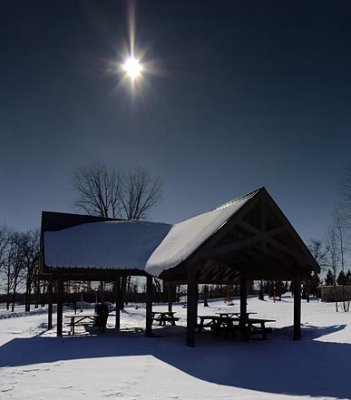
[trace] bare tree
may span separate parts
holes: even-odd
[[[308,247],[312,255],[322,270],[326,267],[326,258],[327,252],[323,245],[323,244],[321,240],[311,239],[308,245]]]
[[[346,259],[346,235],[345,218],[342,214],[343,210],[344,209],[336,207],[334,213],[334,223],[336,234],[337,244],[339,248],[338,252],[339,254],[339,262],[341,270],[345,276],[346,274],[346,269],[345,265]],[[342,285],[342,289],[343,299],[342,305],[344,312],[349,311],[350,307],[350,297],[346,298],[345,281]]]
[[[327,264],[326,265],[326,260],[327,252],[323,245],[322,240],[311,239],[309,242],[308,247],[312,255],[322,270],[326,268]],[[318,291],[318,287],[320,283],[320,279],[319,278],[318,273],[314,272],[306,279],[302,281],[303,289],[302,294],[304,299],[305,297],[308,303],[311,295],[317,297],[319,293]]]
[[[1,250],[0,265],[1,281],[2,287],[5,291],[6,295],[6,307],[9,311],[11,300],[11,293],[13,277],[11,260],[12,248],[12,232],[6,227],[2,226],[1,233]]]
[[[120,217],[129,220],[133,220],[145,219],[149,211],[156,205],[160,198],[162,186],[160,180],[151,178],[147,172],[142,168],[138,168],[126,175],[116,171],[110,171],[102,164],[97,164],[89,167],[80,167],[74,171],[73,185],[78,195],[78,198],[75,204],[79,209],[91,215],[116,218]],[[122,280],[122,293],[128,293],[128,289],[130,284],[130,277],[125,277]]]
[[[124,179],[123,189],[121,193],[121,202],[125,218],[129,220],[136,220],[145,219],[149,210],[156,205],[160,198],[161,194],[161,184],[159,179],[152,179],[145,170],[138,168],[127,175]],[[123,293],[128,293],[130,284],[131,276],[122,281],[122,285],[126,285],[122,290]]]
[[[20,256],[22,265],[25,282],[25,311],[30,311],[31,296],[32,290],[36,288],[34,287],[37,282],[39,269],[39,231],[38,230],[34,231],[28,231],[24,233],[20,234],[19,241],[19,256]]]
[[[7,309],[10,309],[10,303],[12,311],[14,310],[16,295],[19,288],[25,290],[25,310],[30,312],[30,303],[32,291],[38,283],[39,265],[39,231],[14,232],[4,226],[0,226],[0,271],[2,280],[0,282],[2,287],[6,293],[6,297]]]
[[[78,195],[78,198],[75,203],[78,208],[90,215],[95,215],[105,217],[110,217],[114,218],[120,216],[121,206],[120,200],[121,194],[121,173],[114,171],[108,171],[106,167],[100,163],[89,167],[79,167],[74,171],[73,182],[74,187]]]
[[[344,226],[347,230],[351,230],[351,167],[348,172],[341,185],[341,199],[340,206],[342,211],[343,217]]]
[[[4,226],[0,226],[0,273],[5,264],[6,254],[8,246],[9,240],[9,234],[8,229]]]
[[[149,210],[156,205],[160,198],[161,194],[161,182],[157,178],[153,180],[144,169],[138,168],[129,174],[125,175],[117,171],[109,171],[103,164],[97,164],[90,167],[81,167],[75,170],[73,184],[78,196],[78,200],[74,203],[77,207],[90,215],[94,215],[114,218],[118,217],[128,219],[145,219]]]
[[[335,296],[337,300],[337,291],[336,287],[337,279],[337,273],[339,269],[345,273],[345,255],[346,251],[345,244],[345,228],[343,224],[343,220],[341,212],[339,208],[335,208],[332,225],[328,228],[326,239],[326,264],[331,270],[333,274],[333,279],[335,290]],[[348,311],[350,307],[350,301],[345,299],[345,291],[343,287],[343,310]],[[336,311],[338,311],[338,305],[336,300]]]
[[[327,261],[327,265],[331,270],[333,274],[333,284],[335,288],[335,293],[336,299],[337,301],[336,284],[336,277],[338,268],[339,258],[339,254],[338,250],[339,250],[337,242],[337,236],[335,226],[331,225],[333,226],[330,226],[327,232],[326,239]],[[336,311],[338,311],[338,303],[336,300]]]
[[[156,205],[160,198],[162,185],[159,179],[151,179],[147,172],[140,168],[138,168],[130,173],[125,180],[121,198],[122,203],[125,216],[128,220],[134,219],[136,220],[145,219],[149,210]]]
[[[10,284],[11,276],[9,272],[8,256],[9,248],[9,241],[10,235],[9,231],[5,226],[1,226],[0,229],[0,277],[2,278],[0,282],[3,289],[5,289],[7,296],[7,309],[9,309],[10,299]],[[1,283],[4,282],[4,284]]]
[[[9,240],[9,248],[7,254],[6,268],[7,278],[7,308],[9,308],[9,303],[12,303],[11,311],[13,312],[15,306],[16,296],[19,285],[23,282],[24,278],[23,271],[23,263],[21,251],[21,233],[15,232],[10,235]]]
[[[351,167],[342,183],[340,193],[341,191],[341,198],[337,208],[337,215],[336,217],[342,230],[341,234],[343,238],[343,264],[347,258],[349,262],[351,259],[346,257],[350,255],[351,249]]]

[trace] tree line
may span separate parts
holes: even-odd
[[[312,254],[321,268],[322,272],[326,273],[324,280],[318,283],[336,287],[339,286],[347,286],[351,284],[350,260],[351,252],[351,168],[343,179],[339,189],[339,193],[338,198],[325,233],[320,240],[312,239],[309,244],[309,248]],[[342,302],[342,309],[347,312],[350,308],[350,298],[346,298],[347,291],[343,291],[345,295]],[[338,302],[336,302],[336,311],[338,311]],[[310,284],[306,282],[307,286]]]
[[[5,293],[6,309],[13,311],[17,300],[16,296],[19,291],[24,291],[25,305],[25,310],[30,312],[30,306],[33,301],[33,294],[35,297],[35,304],[39,305],[40,295],[39,266],[39,230],[30,230],[23,232],[14,231],[5,226],[0,226],[0,287]]]

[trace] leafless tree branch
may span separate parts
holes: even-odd
[[[129,219],[145,219],[149,210],[155,206],[160,199],[162,186],[159,179],[152,179],[144,169],[138,168],[126,175],[115,171],[109,171],[103,164],[97,164],[90,167],[80,167],[74,171],[73,182],[74,187],[78,195],[78,198],[75,203],[76,207],[88,214],[114,218],[119,217]]]
[[[115,218],[120,216],[121,206],[120,201],[122,181],[121,174],[118,172],[109,172],[105,166],[101,164],[97,164],[89,167],[81,167],[76,169],[73,174],[73,185],[78,195],[75,205],[81,210],[90,215],[95,215],[105,217],[111,217]]]
[[[121,199],[125,215],[127,219],[145,219],[149,210],[156,205],[159,200],[160,200],[162,187],[161,183],[159,179],[151,179],[147,172],[141,168],[137,168],[127,176],[124,185]]]

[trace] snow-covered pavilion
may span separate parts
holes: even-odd
[[[194,345],[197,314],[198,284],[207,283],[229,284],[240,283],[240,309],[242,317],[246,315],[246,280],[274,280],[278,279],[294,281],[294,339],[300,339],[301,299],[301,280],[309,278],[312,272],[319,272],[319,267],[304,243],[265,188],[262,188],[228,202],[210,211],[176,224],[121,220],[62,213],[43,212],[41,232],[41,278],[57,283],[58,291],[58,312],[57,327],[58,335],[62,335],[62,301],[63,281],[68,280],[103,280],[119,282],[122,275],[134,275],[147,276],[147,285],[146,334],[151,334],[152,318],[152,276],[159,277],[169,284],[186,284],[188,288],[187,329],[187,345]]]

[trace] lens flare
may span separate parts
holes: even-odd
[[[130,58],[127,58],[125,62],[124,61],[123,69],[128,77],[133,81],[140,77],[142,72],[143,68],[139,61],[140,60],[138,60],[132,56],[128,57]]]

